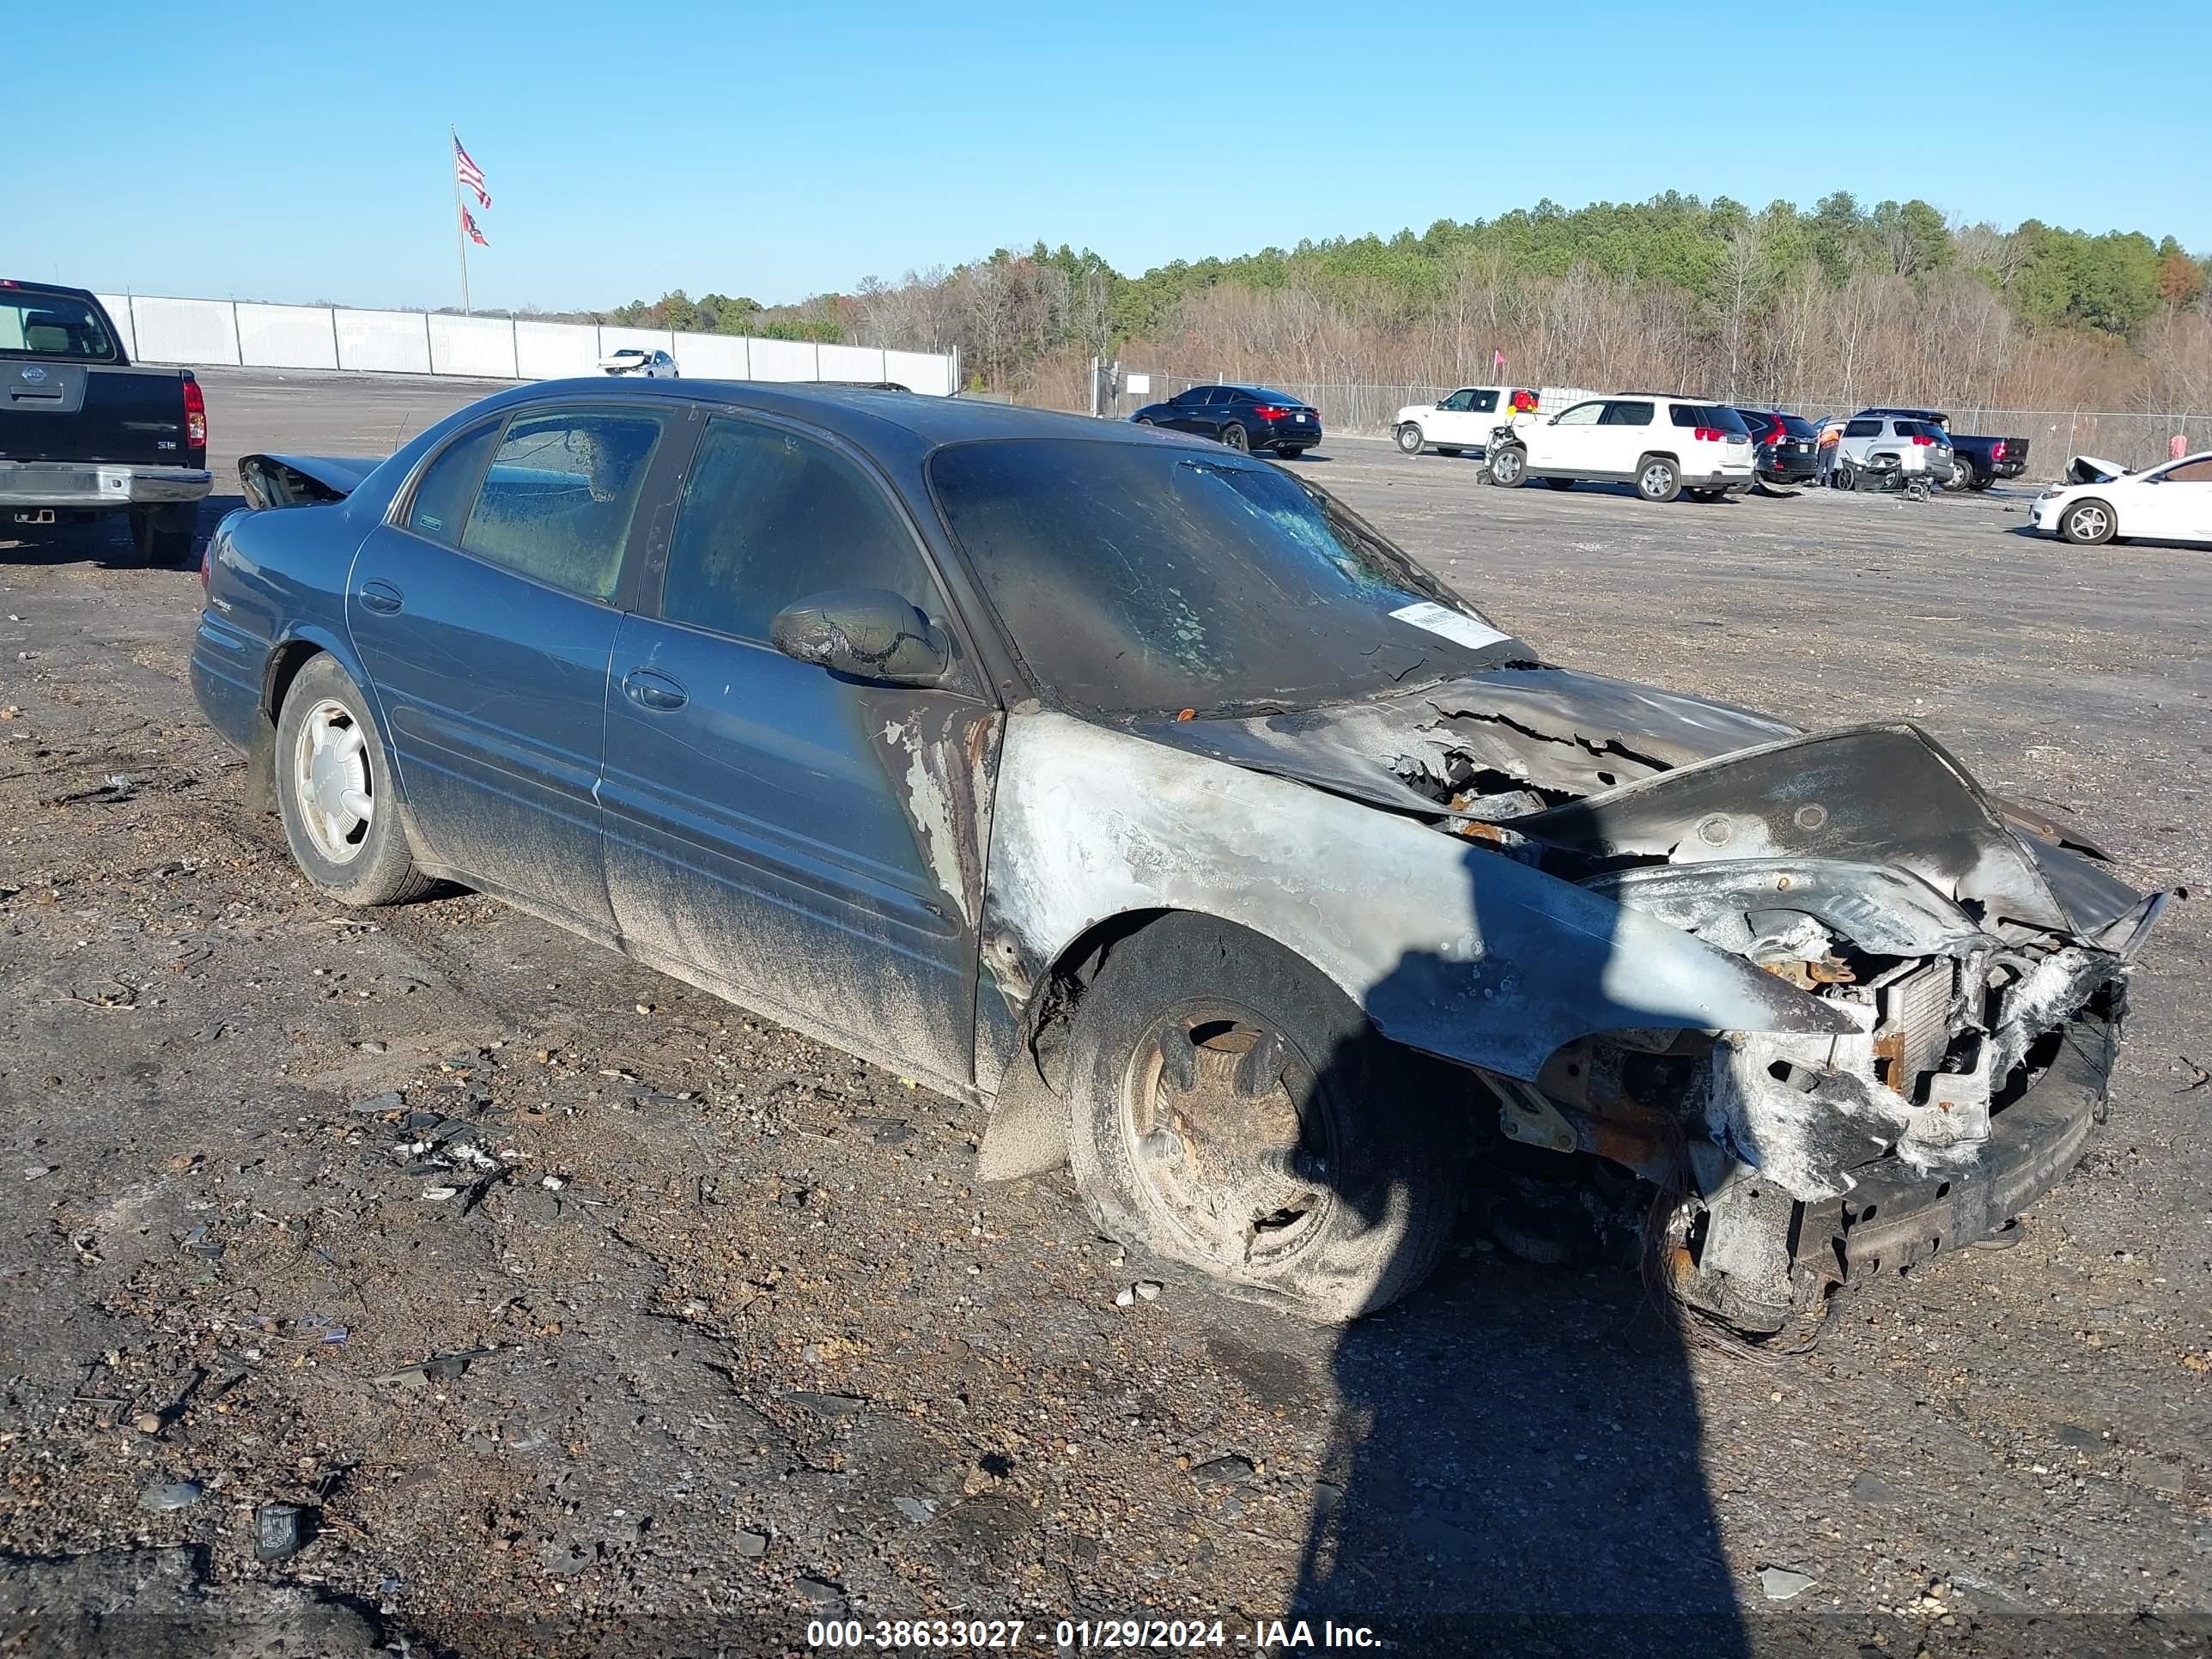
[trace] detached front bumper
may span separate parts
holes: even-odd
[[[2118,983],[2045,1038],[2054,1049],[2032,1086],[1991,1117],[1989,1135],[1972,1163],[1917,1171],[1892,1157],[1858,1170],[1855,1185],[1840,1197],[1812,1203],[1796,1203],[1775,1184],[1754,1177],[1717,1194],[1685,1239],[1667,1255],[1668,1276],[1677,1297],[1746,1331],[1778,1330],[1792,1315],[1842,1287],[1883,1272],[1904,1272],[1947,1249],[1955,1250],[1993,1234],[2057,1183],[2107,1112],[2107,1094],[2124,1007],[2124,992]]]
[[[139,466],[124,464],[0,460],[0,509],[42,508],[100,512],[143,506],[195,503],[207,496],[212,487],[213,472],[199,468]]]

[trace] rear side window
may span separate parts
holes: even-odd
[[[500,428],[497,421],[479,427],[453,441],[431,462],[418,479],[405,522],[408,530],[447,546],[459,547],[464,523]]]
[[[2165,482],[2172,483],[2212,483],[2212,457],[2188,461],[2172,467],[2161,476]]]
[[[1721,406],[1674,404],[1671,408],[1671,422],[1678,428],[1717,429],[1732,434],[1749,437],[1751,430],[1743,416],[1732,409]]]
[[[0,292],[0,355],[58,357],[99,362],[116,362],[117,349],[97,312],[81,299],[68,295],[18,290]]]
[[[1495,412],[1498,404],[1499,392],[1494,389],[1474,390],[1468,394],[1470,400],[1467,407],[1471,412],[1487,413]]]
[[[518,415],[509,424],[487,471],[461,538],[461,550],[586,598],[606,601],[613,595],[637,499],[663,424],[658,410],[562,409]]]
[[[1857,420],[1854,419],[1846,424],[1843,435],[1847,438],[1858,438],[1879,436],[1881,431],[1881,422],[1876,419]]]
[[[928,567],[908,528],[878,489],[852,462],[826,445],[782,429],[720,416],[709,422],[691,465],[669,554],[661,605],[663,617],[765,644],[775,613],[798,600],[835,590],[867,588],[893,591],[930,614],[943,612]]]
[[[1606,404],[1600,424],[1608,426],[1650,426],[1653,422],[1654,404],[1647,401],[1612,401]]]

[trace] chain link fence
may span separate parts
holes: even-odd
[[[2139,470],[2168,459],[2172,440],[2180,437],[2185,454],[2212,449],[2212,413],[2095,411],[2007,409],[1954,404],[1948,408],[1949,429],[1956,434],[2028,440],[2028,477],[2039,480],[2059,477],[2073,455],[2087,453]],[[1446,386],[1322,382],[1269,379],[1261,384],[1298,399],[1320,411],[1325,431],[1345,435],[1387,435],[1400,409],[1410,405],[1431,405],[1455,388]],[[1101,400],[1109,417],[1125,420],[1147,404],[1164,402],[1191,386],[1224,381],[1250,385],[1250,380],[1227,374],[1191,374],[1134,370],[1124,364],[1112,395]],[[1832,398],[1778,399],[1779,406],[1818,419],[1867,405]]]

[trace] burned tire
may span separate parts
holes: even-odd
[[[2086,498],[2069,506],[2060,519],[2059,530],[2063,540],[2077,545],[2096,545],[2112,540],[2116,528],[2116,518],[2108,504],[2096,498]]]
[[[1423,451],[1425,440],[1421,428],[1416,423],[1409,422],[1400,425],[1396,430],[1395,441],[1401,453],[1409,456],[1417,456]]]
[[[1638,463],[1636,482],[1637,491],[1641,498],[1655,503],[1672,502],[1681,492],[1679,471],[1674,463],[1662,456],[1645,455]]]
[[[1176,913],[1130,936],[1110,953],[1077,1008],[1067,1038],[1068,1143],[1075,1185],[1108,1234],[1205,1272],[1232,1293],[1252,1296],[1316,1321],[1342,1322],[1388,1304],[1412,1290],[1436,1264],[1457,1213],[1463,1183],[1465,1074],[1389,1042],[1373,1030],[1360,1007],[1310,964],[1273,942],[1214,918]]]
[[[368,699],[334,658],[324,653],[307,661],[288,687],[276,721],[274,789],[289,848],[301,872],[320,890],[349,906],[368,907],[407,902],[429,893],[435,883],[416,866],[408,838],[397,811],[397,793]]]

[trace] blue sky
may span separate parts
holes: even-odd
[[[1759,204],[1848,188],[1867,201],[1918,195],[1965,218],[2141,230],[2211,253],[2210,4],[2023,0],[1943,8],[1717,4],[1671,0],[1429,9],[1119,0],[1088,6],[516,4],[221,5],[182,23],[173,5],[88,3],[71,21],[94,41],[89,76],[44,68],[19,87],[5,167],[0,169],[0,273],[143,292],[410,306],[459,299],[446,126],[452,121],[486,173],[494,199],[471,273],[478,305],[605,306],[679,287],[781,301],[1037,240],[1091,246],[1130,273],[1172,259],[1492,215],[1547,196],[1565,204],[1642,198],[1669,187]],[[1863,10],[1899,31],[1888,45],[1848,21]]]

